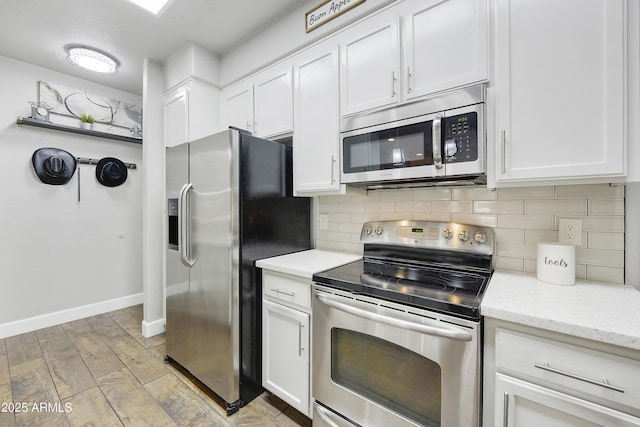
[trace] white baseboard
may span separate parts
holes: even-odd
[[[3,324],[0,324],[0,339],[68,322],[128,307],[143,303],[143,293],[132,295],[92,304],[33,317]]]
[[[150,322],[142,321],[142,335],[146,338],[161,334],[161,333],[165,332],[165,319],[160,319],[155,321]]]

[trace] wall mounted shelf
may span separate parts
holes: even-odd
[[[25,125],[45,128],[68,132],[103,138],[128,142],[133,143],[142,144],[142,138],[137,138],[124,136],[93,130],[84,129],[45,121],[40,119],[36,119],[23,117],[18,117],[16,123],[19,125]]]

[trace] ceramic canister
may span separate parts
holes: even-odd
[[[537,243],[537,276],[538,280],[552,284],[563,285],[571,285],[575,284],[575,246],[556,243]]]

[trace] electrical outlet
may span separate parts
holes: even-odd
[[[558,243],[569,244],[577,246],[581,246],[582,232],[582,219],[564,219],[559,219]]]
[[[319,224],[318,229],[321,230],[327,230],[328,228],[328,214],[324,213],[320,213],[322,214],[319,214]]]

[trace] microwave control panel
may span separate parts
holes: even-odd
[[[443,134],[444,146],[443,154],[445,163],[460,163],[478,160],[478,139],[477,112],[463,114],[444,118]]]

